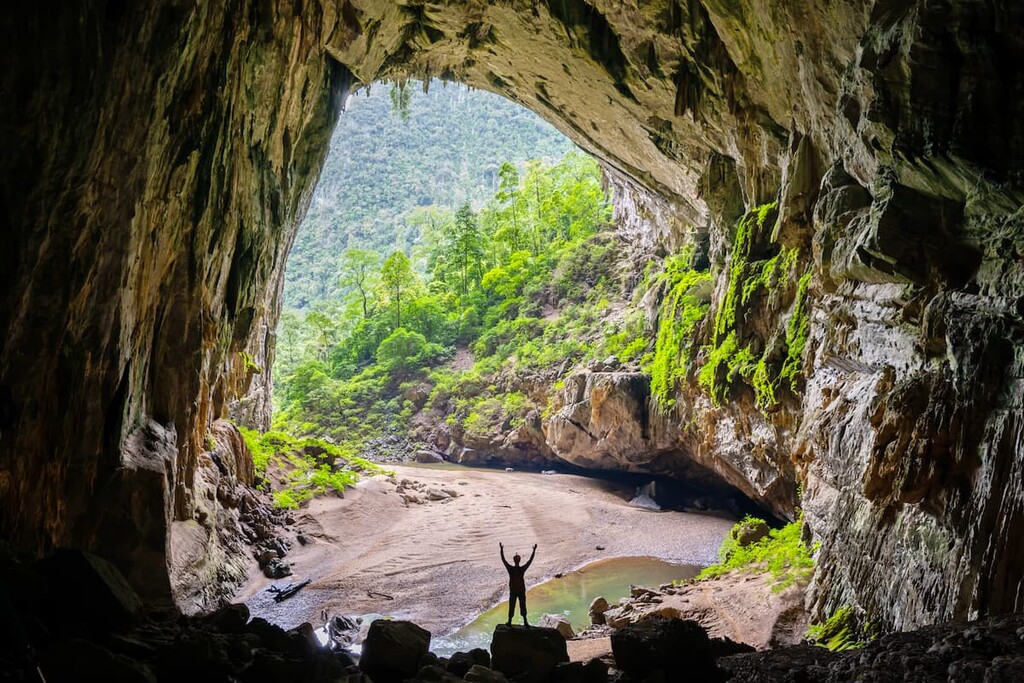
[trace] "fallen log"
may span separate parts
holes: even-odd
[[[292,583],[282,588],[276,585],[271,585],[267,590],[275,594],[274,597],[275,602],[280,602],[292,596],[312,581],[308,578],[296,583]]]

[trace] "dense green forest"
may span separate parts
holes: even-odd
[[[466,202],[477,208],[498,188],[501,163],[508,162],[519,168],[530,159],[556,160],[574,147],[571,142],[531,112],[496,95],[455,84],[444,85],[435,81],[427,91],[417,81],[400,88],[379,83],[352,97],[340,119],[317,188],[289,258],[284,295],[284,308],[306,310],[348,291],[338,276],[342,251],[351,247],[380,253],[396,248],[415,258],[423,223],[432,221],[435,208],[454,209]]]
[[[341,253],[339,278],[346,294],[326,299],[322,306],[303,315],[287,312],[281,322],[276,372],[277,426],[294,432],[327,436],[338,442],[351,442],[406,428],[414,413],[444,405],[444,416],[468,431],[493,423],[521,421],[529,410],[544,410],[524,394],[495,384],[499,375],[511,376],[603,354],[636,355],[648,346],[637,325],[606,324],[606,313],[621,289],[615,273],[616,243],[607,230],[611,211],[596,162],[581,153],[571,152],[556,163],[529,162],[521,173],[511,162],[499,166],[497,189],[478,212],[465,202],[455,212],[433,206],[417,225],[422,248],[415,263],[401,250],[346,249]]]
[[[408,434],[414,415],[429,413],[471,434],[502,423],[506,428],[545,408],[543,397],[522,394],[513,378],[549,369],[565,371],[568,364],[603,353],[637,354],[646,347],[615,319],[621,306],[615,244],[609,225],[611,211],[596,162],[530,112],[488,93],[435,84],[426,94],[421,87],[374,86],[368,97],[358,96],[342,118],[311,207],[289,259],[275,370],[275,428],[293,434],[323,437],[355,453],[365,440],[387,434]]]
[[[325,180],[333,194],[318,189],[318,202],[293,251],[285,293],[286,302],[301,301],[282,313],[274,371],[275,431],[263,437],[247,433],[264,462],[271,451],[288,473],[277,484],[289,493],[279,504],[299,504],[310,492],[343,485],[325,463],[346,460],[366,469],[359,456],[378,457],[385,449],[406,457],[421,443],[477,465],[505,457],[535,465],[554,455],[544,440],[543,421],[561,407],[563,380],[580,367],[646,372],[655,408],[671,411],[681,382],[693,380],[718,404],[735,391],[749,392],[759,410],[771,411],[786,395],[797,392],[808,331],[807,274],[801,275],[797,249],[761,245],[778,215],[774,203],[752,208],[737,224],[724,302],[709,319],[714,279],[708,260],[691,245],[671,254],[635,251],[610,224],[612,211],[596,161],[577,150],[546,159],[484,161],[482,148],[503,149],[497,140],[484,144],[473,128],[484,114],[452,114],[458,108],[473,110],[482,94],[458,89],[442,111],[446,130],[468,152],[450,183],[425,181],[424,167],[444,157],[423,135],[405,143],[421,152],[395,152],[387,164],[367,148],[421,120],[436,120],[426,96],[381,88],[377,133],[359,141],[341,129],[334,139]],[[791,314],[764,340],[743,324],[749,316],[787,300]],[[487,119],[494,132],[542,126],[527,112],[513,108],[507,112],[517,123],[496,116]],[[521,153],[572,148],[565,140],[541,145],[524,133],[513,146]],[[349,166],[373,167],[354,186],[335,185],[330,173],[355,173]],[[315,449],[323,456],[301,467]]]

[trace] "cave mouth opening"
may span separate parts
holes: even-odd
[[[374,514],[399,519],[411,507],[462,503],[461,484],[495,508],[537,513],[536,494],[515,495],[526,482],[550,493],[571,511],[581,511],[564,497],[584,489],[608,506],[655,507],[685,524],[692,514],[719,512],[700,551],[671,542],[666,523],[642,523],[643,543],[601,539],[544,562],[549,575],[610,554],[660,556],[689,565],[709,563],[730,521],[750,512],[779,521],[711,471],[679,455],[675,475],[663,455],[634,452],[660,464],[646,473],[625,462],[596,465],[561,458],[544,439],[547,420],[564,402],[561,377],[570,372],[626,377],[636,388],[636,428],[643,430],[648,414],[642,355],[651,342],[630,302],[644,265],[616,233],[606,181],[597,163],[529,111],[498,96],[458,85],[377,84],[351,98],[338,124],[311,203],[288,258],[273,374],[275,403],[273,430],[264,435],[246,432],[266,486],[300,531],[290,553],[263,568],[269,578],[283,578],[282,565],[315,580],[300,608],[282,610],[265,591],[266,580],[250,581],[238,594],[256,614],[288,627],[316,619],[321,609],[375,614],[386,610],[371,598],[396,591],[372,575],[431,574],[386,552],[388,569],[366,549],[363,565],[355,570],[349,558],[312,557],[305,547],[327,541],[341,509],[368,521]],[[419,551],[447,556],[461,552],[451,544],[464,535],[502,540],[508,521],[469,507],[468,529],[435,523]],[[418,520],[393,525],[350,521],[347,534],[365,534],[374,541],[424,533]],[[391,484],[365,478],[348,497],[349,469],[372,471],[395,469]],[[456,601],[444,630],[482,610],[477,590],[470,603]],[[398,589],[405,610],[428,621],[429,604]],[[377,496],[386,487],[403,502],[403,511],[390,510]],[[510,483],[504,499],[488,478],[502,472]],[[539,544],[555,520],[546,516],[534,533]],[[485,470],[483,482],[469,469],[443,468],[446,461]],[[426,592],[431,595],[446,579],[435,571]],[[404,293],[394,288],[397,268],[405,269]],[[354,513],[352,497],[366,503],[366,513]],[[523,540],[514,522],[511,540]],[[374,583],[358,592],[353,583]]]
[[[3,161],[5,239],[0,280],[10,293],[0,310],[4,337],[0,379],[0,523],[3,533],[37,555],[60,544],[95,548],[165,598],[171,524],[203,525],[208,484],[194,480],[210,439],[228,439],[214,425],[238,377],[236,357],[258,334],[266,302],[333,120],[331,98],[322,96],[334,65],[374,77],[394,69],[456,69],[472,83],[489,84],[561,119],[583,142],[661,198],[682,203],[719,239],[735,224],[734,198],[747,210],[779,195],[781,207],[812,221],[814,236],[842,236],[851,255],[861,253],[852,223],[828,207],[851,207],[893,238],[880,262],[851,263],[838,293],[828,287],[831,265],[812,261],[809,307],[823,316],[822,292],[842,315],[815,319],[838,333],[811,339],[820,349],[804,366],[850,376],[828,401],[851,410],[840,433],[831,413],[783,411],[790,430],[772,450],[747,434],[734,455],[771,467],[780,453],[786,467],[778,477],[804,486],[810,529],[825,542],[812,594],[818,613],[843,598],[877,611],[880,623],[896,628],[1019,608],[1021,564],[1019,501],[1003,493],[1021,491],[1010,405],[999,387],[1021,373],[1002,364],[961,365],[956,351],[990,338],[1002,350],[1018,293],[1019,146],[1019,79],[997,65],[1019,63],[1020,41],[1008,39],[1021,13],[991,13],[983,2],[956,4],[957,22],[932,11],[866,13],[855,3],[833,3],[827,22],[785,11],[673,3],[670,12],[599,12],[597,3],[537,4],[523,11],[501,3],[440,3],[396,9],[392,2],[341,3],[334,13],[213,13],[183,6],[90,2],[58,13],[24,2],[7,22],[5,115],[13,143]],[[921,293],[940,293],[917,329],[918,297],[903,317],[904,302],[883,302],[885,325],[857,305],[864,293],[890,284],[889,258],[915,260],[903,236],[934,236],[932,216],[955,232],[977,230],[987,247],[982,276],[959,292],[960,272],[941,261]],[[887,406],[882,427],[957,456],[951,471],[925,469],[911,482],[891,481],[904,455],[884,448],[856,377],[869,378],[884,364],[879,396]],[[930,416],[947,416],[1007,438],[977,439],[975,430],[960,431],[952,445],[938,422],[917,420],[922,403]],[[905,49],[874,60],[878,36],[906,36]],[[926,566],[924,594],[877,577],[918,577]],[[945,201],[963,194],[982,196],[967,202],[967,226]],[[927,191],[925,196],[887,193],[892,177]],[[870,479],[849,477],[860,456],[872,457]],[[729,179],[724,197],[697,183],[707,177]],[[884,121],[875,116],[878,101],[892,104]],[[959,360],[950,370],[935,367],[942,356]],[[736,461],[722,451],[711,455],[727,466]]]
[[[317,184],[287,261],[272,369],[274,405],[273,427],[357,448],[375,460],[402,459],[399,451],[436,450],[446,461],[537,470],[554,467],[577,474],[608,477],[640,487],[660,478],[665,506],[680,507],[686,502],[773,518],[769,512],[684,453],[648,453],[643,456],[659,463],[647,472],[620,462],[610,467],[558,458],[546,445],[523,441],[494,455],[465,448],[469,431],[480,431],[479,421],[506,433],[551,406],[563,375],[573,370],[645,372],[648,361],[640,352],[650,336],[630,314],[601,316],[602,308],[629,309],[640,271],[660,255],[633,250],[615,232],[606,170],[533,112],[496,94],[451,82],[403,81],[376,83],[348,94]],[[405,322],[385,279],[388,257],[400,252],[410,263]],[[524,398],[513,379],[507,387],[479,386],[460,377],[471,373],[496,378],[509,367],[523,385],[539,369],[549,395],[535,391]],[[381,359],[382,345],[399,327],[416,335],[400,351],[407,355],[388,367]],[[605,326],[628,322],[630,329],[612,334],[594,324],[550,332],[572,316],[596,319]],[[645,378],[630,378],[639,404],[649,401]],[[419,416],[444,419],[447,430],[425,430]],[[538,369],[536,347],[550,342],[564,347],[540,359]],[[642,432],[650,419],[648,406],[641,404],[636,418]],[[540,253],[551,249],[565,252],[546,265]],[[471,385],[461,393],[439,385],[453,382]],[[480,396],[496,398],[468,407],[459,404]],[[345,405],[346,391],[358,395],[359,406]],[[457,262],[465,248],[476,263]],[[441,345],[432,358],[422,345]],[[583,252],[596,248],[604,251],[598,259]],[[468,224],[458,215],[459,209],[471,212]]]

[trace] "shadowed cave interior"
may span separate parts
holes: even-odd
[[[851,680],[864,665],[896,675],[911,663],[952,680],[1011,674],[1022,661],[1019,614],[1024,608],[1024,467],[1021,460],[1024,124],[1022,8],[992,2],[680,2],[396,3],[377,1],[229,3],[220,9],[166,1],[139,6],[99,0],[57,9],[18,5],[3,21],[3,132],[0,286],[0,535],[15,557],[7,571],[9,596],[13,643],[30,643],[61,681],[60,662],[99,662],[136,680],[171,680],[193,662],[222,661],[193,645],[209,635],[226,651],[247,637],[260,643],[222,675],[260,681],[281,661],[332,681],[323,653],[305,651],[301,640],[229,609],[159,642],[193,643],[181,659],[81,634],[138,627],[141,614],[205,613],[221,604],[235,547],[219,521],[244,507],[253,478],[251,455],[231,421],[263,429],[269,425],[271,376],[285,259],[310,199],[342,103],[350,91],[377,80],[445,78],[497,93],[538,113],[599,161],[614,202],[616,231],[634,250],[660,256],[692,252],[708,273],[706,322],[686,331],[698,353],[669,386],[670,408],[653,410],[649,377],[599,370],[568,376],[563,417],[543,426],[555,452],[594,430],[595,403],[642,404],[644,453],[675,453],[679,460],[645,465],[702,468],[783,520],[803,512],[803,535],[817,550],[805,606],[819,623],[846,606],[889,632],[861,658],[782,650],[728,658],[720,680],[771,680],[782,671],[811,671],[822,680]],[[51,616],[86,593],[74,581],[105,574],[65,555],[25,569],[59,547],[87,550],[117,566],[130,587],[107,606],[54,621]],[[656,319],[670,314],[665,290],[650,303]],[[954,623],[985,618],[975,639]],[[925,653],[897,664],[901,650]],[[211,480],[212,451],[223,464]]]

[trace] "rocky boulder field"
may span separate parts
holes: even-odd
[[[570,661],[565,637],[556,628],[497,626],[488,651],[479,649],[442,658],[430,653],[431,633],[408,621],[377,620],[371,624],[359,658],[347,651],[321,647],[310,623],[286,631],[260,618],[251,618],[245,605],[230,605],[202,618],[144,613],[141,601],[115,567],[98,557],[78,551],[62,551],[32,566],[4,556],[1,601],[5,636],[0,645],[0,671],[8,681],[81,681],[85,671],[89,680],[146,682],[191,680],[259,683],[302,681],[313,683],[458,683],[590,683],[688,680],[750,682],[785,681],[1020,681],[1024,675],[1024,615],[998,617],[965,624],[950,624],[886,636],[860,650],[838,653],[805,644],[756,653],[751,646],[710,635],[696,621],[653,615],[612,630],[610,655],[585,661]]]

